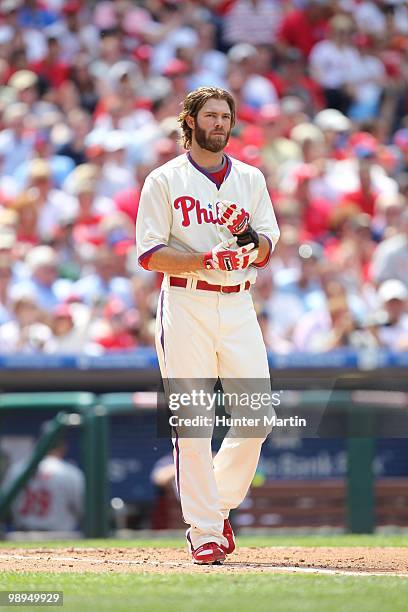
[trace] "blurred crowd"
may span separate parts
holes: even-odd
[[[253,294],[267,347],[278,354],[296,351],[326,352],[340,347],[408,349],[408,3],[403,0],[185,0],[110,0],[95,2],[76,0],[1,0],[0,9],[0,353],[29,352],[102,354],[117,350],[129,350],[154,344],[154,318],[161,277],[139,267],[135,256],[134,233],[140,190],[149,171],[181,153],[177,117],[185,93],[203,84],[224,87],[234,93],[239,115],[228,146],[229,154],[264,171],[282,234],[269,267],[260,272]]]

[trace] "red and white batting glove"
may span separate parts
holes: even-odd
[[[225,200],[217,202],[218,218],[221,222],[237,239],[237,244],[239,247],[246,246],[252,243],[257,249],[259,246],[259,235],[251,226],[249,222],[250,216],[248,212],[243,208],[238,208],[237,204]]]
[[[231,247],[237,241],[233,238],[216,245],[211,251],[204,255],[204,265],[209,270],[222,270],[226,271],[241,270],[247,268],[250,264],[254,262],[258,255],[258,249],[254,249],[254,243],[233,250]]]
[[[243,208],[238,208],[237,204],[226,200],[217,202],[218,217],[223,225],[234,235],[245,233],[249,225],[250,214]]]

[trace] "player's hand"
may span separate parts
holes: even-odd
[[[205,267],[209,270],[222,270],[227,271],[242,270],[246,268],[255,261],[258,255],[258,249],[255,249],[253,242],[237,249],[230,248],[234,245],[236,245],[236,239],[233,238],[222,242],[217,245],[208,253],[204,257],[204,261]]]
[[[217,202],[218,217],[222,224],[234,235],[239,235],[246,232],[249,225],[250,214],[243,208],[239,208],[236,203],[224,200]]]
[[[248,212],[243,208],[239,208],[234,202],[224,201],[217,202],[218,217],[222,223],[237,239],[237,244],[239,247],[246,246],[253,243],[256,249],[259,247],[259,235],[251,226],[249,222],[250,216]]]

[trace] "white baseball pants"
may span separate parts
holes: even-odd
[[[250,293],[246,290],[232,294],[174,287],[162,289],[159,299],[156,327],[156,345],[161,372],[164,381],[174,379],[211,379],[215,382],[219,376],[227,394],[229,382],[235,379],[263,379],[266,389],[271,393],[270,378],[266,351]],[[190,537],[194,548],[211,541],[226,545],[226,541],[222,534],[224,518],[228,517],[230,510],[238,506],[246,495],[256,470],[262,444],[269,430],[260,437],[226,437],[213,460],[211,449],[211,439],[204,437],[193,438],[180,436],[176,432],[173,438],[176,481],[180,495],[183,518],[191,527]]]

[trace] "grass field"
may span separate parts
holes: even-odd
[[[312,547],[329,546],[347,547],[352,546],[389,546],[408,547],[408,534],[378,535],[362,535],[347,534],[343,535],[300,535],[248,536],[239,536],[239,542],[240,546],[268,547],[273,546],[308,546]],[[37,548],[41,546],[52,547],[70,546],[81,547],[94,547],[98,548],[105,547],[149,547],[160,548],[164,547],[173,548],[179,548],[184,545],[183,536],[179,538],[171,537],[156,537],[148,539],[139,538],[130,540],[122,539],[93,539],[54,541],[30,541],[24,542],[0,541],[0,548],[9,548],[13,547],[24,548]]]
[[[170,574],[89,572],[51,573],[6,571],[0,573],[0,590],[62,590],[64,594],[64,610],[83,612],[100,610],[166,612],[195,610],[209,612],[227,611],[322,612],[401,612],[408,609],[408,578],[392,576],[353,576],[308,574],[246,573],[217,574],[216,566],[205,573]],[[408,536],[309,536],[239,537],[240,546],[260,547],[265,546],[335,546],[340,547],[367,546],[408,547]],[[112,547],[159,547],[180,548],[184,544],[178,539],[152,539],[148,540],[86,540],[71,542],[0,542],[0,548],[23,548],[83,546],[98,549]]]
[[[156,612],[191,611],[215,612],[228,611],[323,612],[351,612],[355,610],[362,612],[398,612],[406,611],[408,598],[408,580],[389,577],[360,577],[264,575],[227,576],[207,575],[200,576],[178,575],[173,576],[121,574],[74,574],[64,575],[27,573],[19,575],[8,573],[1,575],[1,590],[62,590],[64,594],[64,610],[86,611],[93,610],[131,611],[136,610]]]

